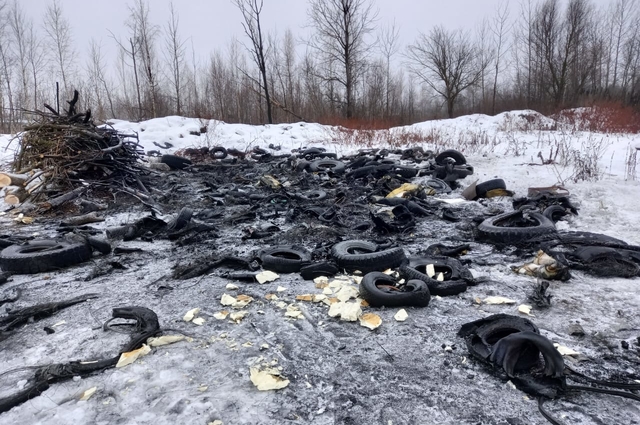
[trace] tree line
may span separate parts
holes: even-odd
[[[400,43],[400,28],[394,23],[384,23],[373,0],[307,0],[307,14],[310,33],[307,41],[300,41],[290,28],[281,35],[263,30],[272,23],[263,21],[264,0],[232,0],[245,36],[211,52],[206,61],[197,60],[174,5],[170,5],[167,22],[151,22],[149,0],[131,0],[127,12],[125,33],[111,34],[108,41],[118,48],[116,58],[106,58],[101,42],[89,40],[86,55],[80,55],[72,26],[59,0],[52,0],[47,6],[42,23],[31,20],[18,0],[0,0],[0,133],[18,130],[30,112],[55,99],[52,88],[58,83],[60,100],[70,98],[74,88],[82,92],[82,106],[92,108],[94,116],[101,120],[112,118],[140,120],[171,115],[180,115],[252,124],[309,121],[351,125],[388,126],[471,113],[494,114],[506,110],[531,108],[544,112],[605,102],[636,106],[640,101],[640,6],[636,0],[613,0],[599,7],[591,0],[523,0],[503,3],[474,28],[428,27],[406,46]]]

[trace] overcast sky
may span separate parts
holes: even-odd
[[[419,31],[428,32],[431,27],[442,24],[449,28],[474,28],[484,17],[492,15],[502,0],[374,0],[378,13],[378,25],[385,25],[395,20],[400,32],[402,46],[412,42]],[[210,52],[216,49],[226,49],[233,36],[243,41],[240,13],[230,0],[174,0],[173,4],[179,14],[181,32],[184,39],[192,38],[196,55],[202,59],[207,59]],[[92,37],[101,42],[106,51],[116,50],[109,36],[109,30],[125,39],[127,31],[124,25],[128,15],[128,5],[134,4],[132,0],[60,0],[64,14],[71,22],[75,47],[84,55]],[[277,31],[281,36],[289,27],[298,38],[303,36],[307,19],[307,0],[264,0],[262,22],[266,30]],[[169,0],[148,0],[152,22],[164,27],[169,15]],[[30,16],[40,25],[46,6],[51,0],[18,0]]]

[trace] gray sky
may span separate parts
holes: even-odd
[[[492,16],[499,4],[504,0],[374,0],[379,11],[378,22],[381,26],[395,21],[400,30],[401,48],[413,41],[419,31],[428,32],[430,28],[440,24],[452,29],[462,27],[473,30],[482,18]],[[180,17],[180,28],[183,38],[192,38],[196,56],[204,61],[212,50],[226,48],[234,36],[244,41],[240,13],[230,0],[173,0],[174,6]],[[125,39],[127,32],[124,23],[128,15],[128,6],[133,0],[60,0],[65,15],[71,23],[75,45],[84,58],[91,37],[101,42],[106,54],[115,51],[114,43],[109,36],[109,30]],[[262,21],[265,29],[271,31],[276,30],[281,36],[287,28],[291,28],[295,36],[300,37],[305,33],[307,0],[264,0]],[[156,24],[165,25],[169,15],[169,0],[148,0],[152,21]],[[50,0],[18,0],[30,16],[40,25],[44,11]]]

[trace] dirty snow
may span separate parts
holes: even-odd
[[[26,325],[0,344],[4,359],[0,372],[13,371],[0,377],[1,397],[21,387],[29,372],[13,370],[26,366],[113,356],[128,337],[100,330],[114,306],[141,305],[154,309],[168,334],[184,333],[188,339],[156,348],[126,367],[53,385],[44,394],[0,415],[0,423],[63,424],[71,423],[168,425],[178,423],[207,424],[218,420],[225,424],[404,424],[423,423],[544,424],[535,403],[469,358],[462,341],[455,334],[460,324],[496,312],[519,314],[517,305],[476,305],[474,298],[506,297],[521,305],[535,282],[531,277],[514,275],[505,262],[474,267],[474,273],[491,279],[456,297],[434,297],[426,309],[410,309],[406,322],[395,321],[396,309],[364,309],[379,315],[383,325],[374,331],[328,316],[324,303],[298,303],[305,319],[286,318],[285,312],[297,295],[314,292],[314,285],[293,275],[283,275],[277,282],[254,285],[239,284],[240,292],[256,299],[244,310],[231,313],[244,315],[241,320],[206,320],[201,327],[183,321],[184,313],[197,306],[205,319],[220,313],[227,280],[210,276],[178,282],[169,278],[176,250],[169,241],[159,240],[153,243],[129,242],[127,246],[139,246],[145,251],[127,262],[127,271],[85,282],[90,264],[55,273],[13,277],[1,290],[24,289],[19,307],[82,293],[100,292],[101,298],[62,311],[49,318]],[[509,189],[523,196],[528,187],[564,183],[580,207],[580,215],[561,225],[563,229],[597,231],[640,245],[640,183],[627,171],[627,157],[640,142],[640,135],[590,133],[561,128],[551,119],[531,111],[514,111],[493,116],[475,115],[393,129],[390,133],[418,132],[435,137],[436,145],[423,145],[427,149],[459,148],[476,170],[462,185],[503,177]],[[553,305],[549,310],[531,310],[544,335],[589,357],[607,375],[617,370],[612,358],[635,355],[635,366],[620,372],[639,375],[636,339],[640,334],[640,279],[598,279],[576,272],[568,283],[552,283]],[[114,120],[110,123],[118,130],[138,133],[143,150],[170,153],[189,147],[221,145],[245,150],[256,146],[278,148],[283,152],[318,145],[345,155],[359,147],[343,143],[343,134],[334,127],[305,123],[253,126],[168,116],[138,123]],[[639,404],[611,397],[584,395],[567,402],[547,403],[567,423],[588,422],[593,415],[606,423],[639,423]],[[597,154],[600,180],[573,182],[573,164],[542,165],[538,153],[547,159],[551,148]],[[265,365],[287,378],[288,387],[274,391],[259,392],[252,383],[251,372]],[[5,149],[12,137],[0,135],[0,169],[7,170],[16,142]],[[584,327],[588,335],[581,340],[568,334],[567,325],[577,322]],[[135,217],[120,214],[96,226],[102,228],[124,223]],[[18,225],[8,216],[0,218],[4,233],[12,233]],[[53,236],[54,226],[40,227],[37,221],[32,230]],[[288,288],[271,301],[264,294],[275,293],[280,284]],[[41,328],[63,321],[49,336]],[[425,239],[425,245],[439,241],[437,233]],[[486,245],[473,245],[482,254],[491,252]],[[623,339],[633,346],[625,352],[619,347]],[[96,386],[95,393],[85,401],[81,397]],[[508,200],[494,201],[508,208]],[[158,282],[173,289],[158,289]],[[386,147],[383,137],[375,145]]]

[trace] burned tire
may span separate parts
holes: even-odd
[[[492,179],[476,185],[476,197],[481,198],[486,196],[487,192],[497,189],[501,189],[506,190],[506,182],[502,179]]]
[[[182,229],[189,224],[193,215],[193,210],[188,207],[183,207],[178,214],[175,219],[172,220],[167,226],[167,230],[173,231],[177,231]]]
[[[552,205],[543,210],[543,215],[553,221],[554,223],[560,220],[569,213],[567,211],[563,206],[559,205]]]
[[[486,219],[478,227],[478,232],[480,237],[495,243],[506,244],[515,244],[519,242],[525,242],[532,238],[554,233],[556,232],[555,224],[549,219],[540,213],[536,212],[528,212],[528,222],[533,226],[502,226],[506,221],[517,219],[524,219],[523,211],[515,211],[502,214]]]
[[[432,297],[426,284],[419,280],[411,280],[406,283],[402,289],[395,287],[395,279],[390,276],[380,272],[370,272],[365,275],[360,284],[360,297],[367,301],[371,306],[376,307],[386,306],[387,307],[399,307],[408,306],[427,307]]]
[[[346,167],[344,163],[340,161],[331,159],[319,159],[311,162],[309,165],[310,172],[330,172],[338,174],[344,172]]]
[[[357,240],[349,240],[334,245],[331,251],[331,255],[336,261],[338,266],[349,271],[353,271],[358,270],[362,272],[383,271],[387,269],[400,266],[406,259],[403,249],[399,247],[386,249],[387,250],[377,251],[378,247],[377,244],[365,241]]]
[[[212,147],[209,151],[209,155],[214,158],[217,159],[224,159],[226,158],[228,154],[226,148],[225,148],[221,146],[215,146],[217,147]]]
[[[76,243],[64,241],[41,240],[39,241],[31,241],[24,245],[13,245],[6,248],[0,252],[0,266],[2,270],[20,274],[32,274],[61,269],[67,267],[84,262],[90,259],[92,252],[89,243]]]
[[[435,157],[435,162],[439,165],[443,165],[446,158],[450,158],[454,160],[456,165],[462,165],[466,164],[466,159],[462,153],[453,149],[449,149],[442,152]]]
[[[457,295],[467,290],[468,285],[474,282],[471,273],[457,260],[446,257],[422,257],[410,259],[409,264],[400,267],[401,274],[407,279],[417,279],[426,283],[432,295],[445,296]],[[433,265],[436,275],[442,272],[444,280],[440,281],[429,276],[426,269],[428,265]]]
[[[186,158],[174,155],[167,154],[162,156],[160,162],[166,164],[173,169],[177,169],[181,170],[186,168],[193,163],[192,161]]]
[[[336,275],[339,271],[335,264],[327,262],[322,262],[320,263],[310,264],[302,267],[300,270],[301,277],[305,280],[312,280],[317,277],[324,276],[330,277]]]
[[[426,181],[425,185],[430,188],[436,191],[436,193],[447,193],[451,192],[451,188],[448,184],[448,183],[441,179],[437,178],[430,178],[430,179]]]
[[[303,266],[307,265],[310,261],[310,255],[304,248],[295,246],[277,246],[262,250],[259,255],[259,257],[262,262],[262,267],[267,270],[283,273],[292,273],[299,272]]]
[[[87,242],[91,247],[93,249],[105,255],[109,254],[112,249],[111,244],[106,239],[102,238],[89,236],[90,237],[86,237]]]

